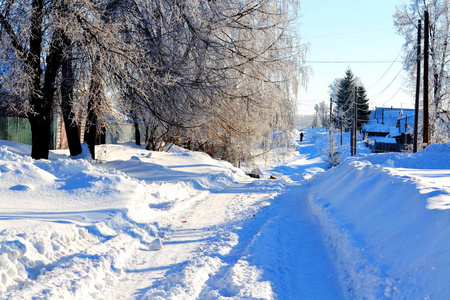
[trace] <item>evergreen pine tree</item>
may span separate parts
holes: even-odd
[[[351,70],[347,69],[345,77],[341,79],[338,89],[336,102],[336,106],[338,118],[338,125],[340,126],[342,121],[344,129],[348,129],[351,125],[352,113],[352,105],[354,102],[354,97],[355,81],[354,76]]]
[[[357,129],[360,130],[364,124],[368,122],[369,120],[370,113],[369,104],[369,99],[367,98],[366,91],[364,87],[365,86],[358,86],[357,90],[358,98],[358,114]]]
[[[357,87],[358,101],[358,117],[357,128],[360,129],[369,119],[370,112],[369,107],[369,100],[367,97],[365,88],[362,85],[358,86],[354,75],[350,69],[346,70],[345,77],[341,79],[339,83],[335,101],[336,103],[334,116],[334,121],[337,126],[343,125],[343,129],[349,129],[351,126],[354,114],[355,88]]]

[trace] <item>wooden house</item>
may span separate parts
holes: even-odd
[[[367,145],[371,148],[373,152],[396,152],[405,151],[412,142],[412,137],[414,125],[415,109],[394,108],[392,107],[388,108],[380,107],[372,111],[368,122],[362,127],[363,138]]]

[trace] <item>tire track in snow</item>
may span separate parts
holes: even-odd
[[[277,269],[271,270],[268,276],[273,281],[277,295],[277,299],[342,299],[337,276],[326,251],[321,237],[321,231],[317,223],[312,219],[306,197],[306,185],[290,185],[285,192],[275,199],[277,207],[277,216],[274,220],[273,228],[267,230],[264,237],[257,245],[264,243],[272,245],[271,256],[265,255],[266,258],[275,257]],[[272,239],[276,233],[278,237],[278,243]]]
[[[258,180],[246,184],[232,185],[219,192],[212,193],[210,197],[184,213],[182,217],[188,220],[184,228],[192,231],[201,226],[205,228],[212,224],[209,228],[214,233],[197,245],[202,248],[200,255],[175,265],[165,273],[164,277],[148,288],[142,299],[215,299],[222,297],[229,299],[256,298],[263,299],[306,299],[310,298],[323,299],[342,299],[336,275],[322,242],[320,229],[317,223],[312,219],[306,199],[306,186],[304,178],[309,178],[313,165],[285,168],[283,173],[294,174],[297,181],[287,180],[272,181],[268,180]],[[198,285],[203,286],[200,292]]]
[[[142,246],[138,248],[123,265],[122,273],[105,296],[118,294],[127,295],[134,295],[133,298],[142,299],[194,299],[198,298],[206,281],[222,267],[224,263],[221,258],[227,255],[237,243],[238,235],[234,232],[239,230],[242,221],[254,215],[262,201],[268,197],[268,192],[252,195],[243,191],[247,191],[247,184],[234,184],[227,188],[214,191],[184,210],[155,220],[159,233],[164,236],[162,249],[158,251],[151,251]]]
[[[239,243],[228,256],[222,259],[227,263],[207,283],[200,299],[215,299],[221,297],[226,297],[232,299],[251,298],[272,299],[342,299],[338,278],[323,243],[320,226],[312,217],[306,197],[307,187],[307,180],[315,173],[323,171],[323,163],[321,157],[311,157],[307,150],[307,155],[299,155],[288,165],[280,167],[274,170],[280,172],[280,177],[285,179],[276,181],[259,180],[247,186],[248,192],[255,192],[259,189],[271,187],[280,194],[270,200],[270,206],[258,213],[255,219],[248,219],[239,234]],[[314,148],[312,144],[305,143],[299,146],[299,150]],[[257,279],[249,279],[250,276]]]
[[[208,279],[218,273],[222,266],[226,263],[223,258],[231,252],[238,243],[238,235],[234,232],[239,230],[243,219],[253,215],[257,209],[251,205],[258,206],[262,198],[267,198],[267,193],[260,194],[256,197],[241,192],[246,189],[246,185],[238,184],[220,191],[216,191],[207,198],[188,211],[183,214],[181,220],[188,220],[172,232],[169,243],[179,248],[171,253],[188,252],[192,248],[192,256],[180,262],[167,271],[164,277],[154,283],[147,291],[142,299],[179,299],[204,299],[202,292],[203,287],[208,284]],[[187,237],[190,237],[189,244],[185,244],[183,232],[187,232]],[[197,241],[191,238],[197,234]],[[244,200],[248,203],[243,205]]]
[[[235,246],[228,256],[221,257],[225,265],[209,279],[199,299],[216,299],[220,297],[226,297],[232,299],[250,298],[271,299],[341,299],[339,286],[335,272],[330,262],[321,239],[320,229],[311,217],[306,200],[306,186],[295,183],[284,188],[279,195],[270,200],[270,205],[259,211],[254,218],[250,218],[242,223],[242,229],[236,232],[239,236],[239,244]],[[248,190],[252,189],[249,185]]]

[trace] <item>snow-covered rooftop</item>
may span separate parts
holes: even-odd
[[[362,131],[365,132],[382,133],[391,134],[392,137],[399,135],[406,132],[410,132],[413,130],[414,122],[414,109],[390,108],[377,108],[371,112],[370,117],[368,122],[363,126]]]

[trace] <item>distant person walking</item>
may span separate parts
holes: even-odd
[[[304,135],[302,131],[300,134],[300,142],[304,141],[303,140]]]

